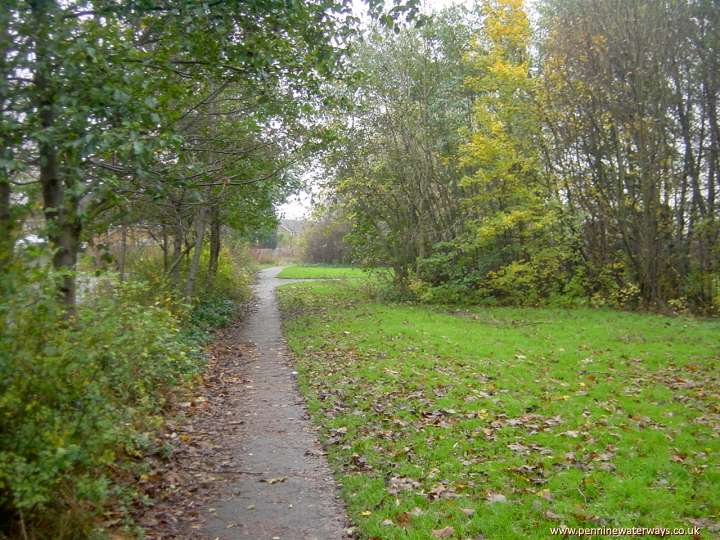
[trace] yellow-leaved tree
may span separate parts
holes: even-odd
[[[463,179],[464,201],[469,233],[465,249],[474,251],[480,268],[484,268],[490,289],[517,289],[518,281],[528,280],[528,288],[548,280],[545,271],[558,263],[548,264],[537,259],[558,260],[557,253],[552,252],[552,243],[548,243],[549,228],[557,222],[557,216],[551,209],[549,188],[544,184],[540,164],[540,117],[536,103],[536,81],[531,75],[529,50],[531,34],[528,17],[522,0],[485,0],[482,5],[484,18],[482,33],[476,38],[474,48],[466,60],[474,75],[467,78],[466,85],[478,95],[474,109],[474,125],[462,150],[463,164],[472,172]]]

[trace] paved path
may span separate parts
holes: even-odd
[[[275,278],[281,269],[277,267],[261,271],[256,285],[257,309],[249,315],[240,332],[240,339],[254,343],[256,354],[242,367],[245,387],[242,400],[235,402],[236,418],[244,421],[237,448],[232,449],[233,460],[238,468],[255,474],[242,475],[230,485],[230,494],[211,504],[202,535],[213,539],[292,540],[333,540],[343,538],[347,520],[337,494],[337,489],[296,385],[286,346],[281,331],[280,316],[275,297],[275,287],[288,281]]]

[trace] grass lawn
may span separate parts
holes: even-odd
[[[349,512],[362,538],[475,538],[500,539],[549,538],[551,529],[560,525],[592,527],[702,527],[701,538],[716,538],[720,533],[720,322],[597,310],[482,308],[461,311],[408,304],[384,304],[368,298],[358,282],[320,282],[282,286],[279,291],[289,343],[297,358],[300,384],[342,485]]]
[[[368,276],[367,272],[360,268],[336,266],[318,266],[310,265],[306,266],[296,265],[285,267],[278,275],[277,278],[298,279],[330,279],[353,278],[363,278]]]

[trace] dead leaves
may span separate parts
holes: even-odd
[[[173,538],[200,529],[204,516],[203,508],[207,501],[216,497],[218,490],[240,474],[255,474],[238,470],[235,458],[225,440],[236,435],[245,421],[237,418],[227,404],[236,396],[243,399],[245,390],[240,386],[248,381],[243,377],[242,365],[257,353],[253,345],[239,342],[235,334],[238,327],[231,325],[221,332],[217,340],[210,348],[210,362],[200,384],[193,388],[193,393],[172,401],[172,414],[167,417],[164,447],[173,451],[170,456],[144,456],[149,470],[138,478],[138,485],[151,504],[136,510],[137,519],[145,529],[147,538]]]
[[[448,538],[454,535],[455,531],[454,527],[450,526],[446,527],[432,530],[433,537],[438,538]]]
[[[420,482],[410,478],[398,477],[399,476],[394,476],[389,479],[387,486],[387,490],[389,494],[396,495],[403,491],[407,491],[418,490],[420,487]]]
[[[393,336],[364,346],[361,339],[375,332],[383,315],[374,311],[367,335],[358,329],[353,349],[339,348],[331,341],[303,358],[313,376],[311,384],[321,397],[322,409],[335,417],[326,427],[351,426],[349,434],[329,433],[343,445],[331,454],[340,454],[346,471],[368,477],[373,482],[384,477],[387,499],[400,501],[397,511],[380,515],[374,525],[389,517],[396,526],[411,524],[428,528],[429,519],[413,521],[413,512],[396,513],[417,503],[437,519],[432,530],[422,528],[422,537],[438,537],[448,524],[456,527],[452,537],[466,537],[461,521],[483,522],[476,512],[501,512],[530,502],[538,520],[594,522],[599,519],[590,512],[588,502],[605,497],[609,479],[619,466],[655,467],[658,455],[668,462],[665,476],[657,478],[653,488],[667,491],[680,484],[677,473],[705,474],[702,468],[714,465],[715,444],[690,445],[674,441],[681,435],[696,438],[698,442],[720,433],[720,404],[717,365],[698,354],[691,364],[676,365],[686,359],[656,358],[640,352],[561,335],[560,341],[533,335],[538,346],[504,351],[502,362],[480,356],[470,359],[445,347],[437,334],[438,350],[423,349],[424,336],[412,334],[413,338]],[[551,492],[547,487],[566,484],[572,478],[578,485]],[[585,322],[571,318],[580,330]],[[340,327],[327,333],[339,333]]]
[[[564,517],[550,510],[548,510],[544,512],[544,516],[549,519],[552,520],[562,520],[563,518]]]
[[[521,466],[508,469],[517,474],[522,478],[531,483],[537,485],[541,485],[547,483],[547,474],[542,464],[535,465],[525,464]]]
[[[532,452],[536,452],[542,455],[551,455],[552,451],[549,449],[533,443],[525,445],[521,443],[516,442],[507,445],[508,448],[519,454],[526,455],[530,454]]]
[[[369,464],[366,458],[356,453],[353,453],[350,458],[350,461],[348,465],[348,469],[358,472],[368,472],[373,470],[373,466]]]
[[[486,501],[490,503],[507,503],[508,501],[506,496],[500,493],[494,492],[489,490],[486,496]]]
[[[593,451],[578,455],[577,452],[570,451],[565,453],[563,457],[567,464],[558,464],[556,468],[561,469],[572,467],[585,471],[597,470],[609,472],[614,471],[617,467],[611,462],[615,457],[617,448],[613,445],[607,445],[602,452]]]
[[[266,483],[269,485],[272,485],[284,482],[287,480],[287,476],[280,476],[282,477],[277,477],[265,479],[260,479],[259,482]]]

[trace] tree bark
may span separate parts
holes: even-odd
[[[11,263],[13,258],[14,242],[14,230],[15,226],[12,217],[10,204],[11,189],[10,184],[6,177],[0,180],[0,272],[3,272]]]
[[[170,277],[171,281],[177,286],[179,285],[179,268],[180,262],[183,256],[183,235],[184,237],[182,219],[178,209],[176,216],[173,239],[173,252],[172,263],[169,269]]]
[[[40,179],[43,197],[43,207],[47,228],[48,239],[55,252],[53,258],[54,268],[62,272],[59,284],[60,297],[70,312],[74,311],[76,300],[76,285],[74,273],[80,241],[81,223],[78,214],[78,198],[74,195],[66,196],[66,187],[71,188],[75,187],[74,179],[67,177],[63,179],[61,175],[58,151],[52,131],[55,127],[55,94],[50,81],[51,60],[46,41],[50,24],[48,13],[55,5],[54,0],[36,0],[30,3],[34,20],[36,40],[35,44],[36,68],[34,79],[36,93],[34,97],[43,133],[37,142],[38,146],[40,167]]]
[[[196,232],[192,258],[189,267],[185,290],[185,296],[190,298],[193,294],[196,280],[199,268],[206,226],[206,216],[207,210],[205,206],[200,206],[196,218]]]
[[[168,248],[169,250],[168,241],[168,237],[166,225],[163,222],[162,227],[162,243],[161,245],[163,253],[163,272],[167,275],[169,264],[169,257]]]
[[[121,245],[119,261],[119,273],[120,281],[125,282],[126,259],[127,251],[127,224],[123,221],[121,228]]]
[[[214,204],[211,208],[210,223],[210,253],[208,267],[208,279],[209,285],[212,285],[214,279],[217,274],[219,261],[219,257],[221,249],[221,227],[219,207],[218,204]]]
[[[0,174],[0,272],[4,271],[12,262],[15,241],[14,236],[16,225],[13,218],[11,207],[11,187],[9,174],[7,169],[1,169]],[[0,71],[3,77],[7,77],[10,69],[7,60],[7,53],[12,42],[8,32],[7,20],[10,14],[0,13]],[[3,157],[8,161],[13,157],[13,150],[7,140],[4,147],[0,149]],[[0,94],[0,102],[4,103],[7,95],[6,85],[0,85],[0,90],[4,93]]]

